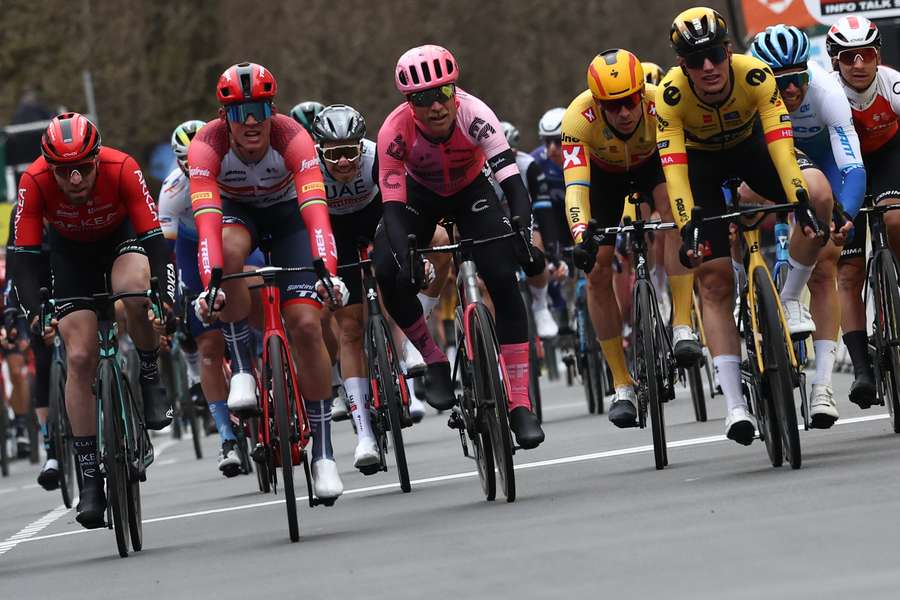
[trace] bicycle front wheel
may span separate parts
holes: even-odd
[[[691,394],[692,402],[696,422],[707,422],[707,411],[704,386],[701,370],[701,365],[697,363],[686,369],[686,373]]]
[[[102,459],[105,471],[108,503],[112,514],[112,522],[119,554],[122,558],[129,555],[128,505],[128,477],[127,450],[125,442],[125,424],[123,418],[124,407],[120,384],[112,365],[108,360],[104,360],[100,367],[98,391],[102,413],[101,419],[102,427]]]
[[[889,410],[893,433],[900,433],[900,345],[900,291],[898,291],[898,265],[896,260],[888,250],[883,250],[878,258],[877,283],[880,293],[876,293],[876,328],[882,337],[877,360],[877,367],[880,372],[879,382],[880,392]]]
[[[634,347],[639,356],[635,356],[640,391],[645,397],[645,401],[649,410],[654,452],[654,461],[656,469],[663,469],[667,464],[667,454],[662,396],[662,377],[657,360],[663,349],[658,347],[656,333],[657,324],[653,307],[654,298],[648,281],[637,281],[635,285],[634,322],[635,342]]]
[[[375,368],[375,377],[379,390],[380,402],[386,405],[388,415],[393,451],[397,466],[398,475],[402,491],[406,493],[410,492],[411,487],[403,439],[401,413],[403,406],[400,386],[405,385],[405,379],[399,368],[396,354],[386,324],[382,318],[377,320],[373,317],[372,339],[375,355],[369,358]]]
[[[475,307],[470,323],[468,333],[475,351],[475,387],[481,414],[485,421],[493,449],[493,455],[503,492],[508,502],[514,502],[516,494],[514,466],[512,456],[512,440],[508,420],[508,396],[505,384],[500,377],[500,358],[491,318],[484,305],[480,304]]]
[[[129,381],[122,381],[122,388],[125,393],[125,405],[128,417],[129,431],[126,435],[128,442],[126,446],[129,450],[129,464],[136,464],[142,462],[147,449],[144,444],[145,432],[141,419],[138,415],[136,406]],[[129,474],[127,486],[128,520],[129,530],[132,547],[136,552],[142,550],[143,543],[142,524],[142,511],[140,489],[141,471],[135,468],[127,470]]]
[[[9,422],[8,411],[3,396],[0,396],[0,476],[9,477],[9,454],[8,450],[9,438]]]
[[[757,268],[753,273],[753,281],[756,297],[758,316],[758,325],[761,333],[764,371],[762,391],[769,399],[774,412],[770,412],[768,418],[777,420],[780,431],[784,456],[794,470],[801,467],[801,453],[798,424],[793,389],[792,364],[791,366],[784,327],[779,312],[779,304],[770,279],[765,271]]]
[[[282,484],[285,500],[290,540],[296,543],[299,539],[299,527],[296,498],[293,479],[293,463],[291,445],[295,430],[296,418],[292,382],[288,380],[287,354],[280,338],[274,335],[269,338],[268,347],[268,372],[271,379],[271,384],[277,431],[278,451],[280,456],[282,473]]]

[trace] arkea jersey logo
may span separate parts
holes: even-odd
[[[584,163],[581,154],[582,147],[579,145],[570,145],[566,144],[562,146],[563,160],[564,158],[563,170],[583,166]]]
[[[581,113],[588,122],[592,123],[596,120],[596,116],[592,107],[589,107]]]

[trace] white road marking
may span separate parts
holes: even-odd
[[[652,444],[632,447],[519,464],[515,466],[516,471],[562,464],[568,464],[653,451]],[[147,524],[192,518],[202,516],[247,510],[284,504],[283,497],[276,500],[171,515],[143,520],[143,524]],[[720,442],[728,440],[723,434],[675,441],[667,443],[668,449],[695,446]],[[411,484],[416,486],[458,479],[477,477],[477,471],[471,471],[412,480]],[[39,541],[102,530],[77,529],[43,536],[32,536],[16,541],[13,546],[19,543]],[[364,487],[344,491],[344,495],[353,495],[390,489],[399,488],[399,482]],[[889,414],[878,414],[839,420],[835,425],[842,425],[887,419]],[[301,502],[308,502],[308,495],[295,498]],[[0,555],[4,552],[3,547],[8,541],[0,543]]]

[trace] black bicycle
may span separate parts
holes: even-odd
[[[367,475],[387,470],[388,435],[389,433],[401,488],[404,493],[410,492],[411,488],[402,429],[413,424],[409,412],[409,390],[391,334],[389,323],[382,312],[372,263],[368,251],[368,240],[359,245],[359,262],[339,266],[339,271],[358,271],[349,276],[362,275],[367,311],[364,346],[369,368],[371,422],[379,450],[379,463],[360,470]],[[330,294],[331,287],[330,278],[326,277],[326,285]]]
[[[129,542],[134,551],[140,551],[143,545],[141,511],[140,483],[146,480],[146,468],[154,461],[154,451],[143,418],[143,412],[133,394],[129,381],[120,368],[114,304],[118,299],[133,298],[149,298],[154,315],[161,316],[162,311],[155,277],[149,290],[113,294],[103,293],[92,296],[50,299],[46,288],[42,288],[41,324],[49,324],[56,306],[70,302],[86,302],[91,304],[96,315],[98,324],[99,358],[96,382],[97,420],[98,424],[97,439],[98,457],[106,482],[108,528],[114,529],[119,555],[125,558],[129,553]]]
[[[64,504],[68,508],[72,507],[76,489],[76,479],[80,474],[80,470],[76,468],[76,459],[73,446],[73,440],[65,403],[66,363],[64,345],[60,336],[56,335],[53,339],[53,349],[49,377],[49,408],[48,433],[59,465],[58,472],[58,480]],[[47,302],[49,297],[42,297],[42,302]]]
[[[869,338],[876,378],[879,403],[887,405],[894,433],[900,433],[900,264],[888,245],[883,213],[900,208],[900,204],[864,206],[860,211],[867,214],[872,246],[872,251],[867,262],[867,291],[871,290],[874,312],[873,335]]]
[[[172,344],[169,348],[160,352],[160,379],[172,399],[173,413],[172,435],[174,439],[180,440],[185,429],[190,429],[195,457],[199,460],[203,458],[202,444],[203,432],[203,425],[200,413],[192,400],[187,378],[187,365],[177,335],[171,338]]]

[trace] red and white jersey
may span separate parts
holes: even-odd
[[[833,72],[833,76],[841,83],[851,106],[854,125],[860,141],[861,150],[864,155],[876,151],[893,138],[898,132],[898,115],[900,115],[900,72],[879,64],[874,82],[865,90],[860,92],[852,88],[844,81],[839,72]]]

